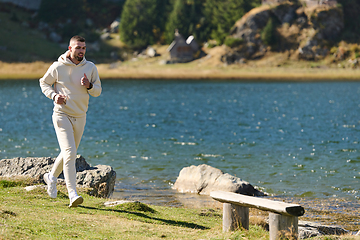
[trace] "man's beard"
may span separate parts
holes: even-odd
[[[83,60],[83,57],[77,56],[75,56],[75,59],[80,62]]]

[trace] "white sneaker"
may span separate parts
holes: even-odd
[[[48,195],[52,198],[56,198],[57,197],[57,193],[56,182],[57,184],[56,178],[51,179],[50,174],[51,173],[45,173],[43,179],[44,177],[44,180],[47,185],[47,191]]]
[[[71,198],[70,199],[70,203],[69,207],[71,208],[72,207],[79,207],[77,206],[83,203],[83,198],[80,196],[77,195]]]

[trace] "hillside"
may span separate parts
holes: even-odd
[[[287,48],[265,48],[261,55],[257,53],[246,59],[241,58],[234,62],[224,61],[232,53],[238,51],[238,47],[219,46],[213,47],[203,46],[204,56],[189,63],[165,65],[161,64],[169,58],[169,54],[166,50],[168,46],[153,46],[158,53],[157,57],[151,58],[141,55],[136,55],[122,44],[117,33],[113,33],[109,39],[99,41],[95,48],[88,42],[87,59],[95,62],[98,66],[101,76],[107,78],[123,78],[130,79],[144,78],[203,79],[215,78],[222,79],[256,79],[260,80],[269,79],[286,80],[295,78],[299,80],[340,79],[356,80],[360,79],[360,70],[358,70],[358,61],[360,46],[356,43],[351,43],[337,39],[332,41],[332,45],[328,50],[328,54],[316,59],[309,59],[299,58],[297,52],[300,42],[293,42],[293,36],[302,36],[297,28],[289,24],[282,24],[277,29],[278,35],[284,39],[288,39],[287,43],[294,43],[281,46],[291,46]],[[38,78],[44,73],[49,65],[63,52],[67,49],[67,42],[62,44],[51,42],[41,29],[32,25],[33,13],[20,8],[2,4],[0,8],[0,68],[0,79],[17,78]],[[243,19],[234,25],[231,38],[238,33],[234,29],[242,21],[247,22]],[[258,13],[264,11],[264,7],[251,11]],[[338,52],[342,53],[341,58],[334,58]],[[295,13],[303,16],[304,13],[298,11]],[[254,35],[259,39],[260,32]],[[330,44],[327,39],[324,44]],[[312,32],[307,28],[305,32]],[[326,47],[331,45],[321,45]],[[251,16],[250,12],[247,17]]]

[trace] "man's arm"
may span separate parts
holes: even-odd
[[[53,87],[52,87],[56,81],[56,69],[54,68],[54,64],[52,64],[47,71],[43,77],[39,79],[40,86],[42,91],[44,95],[50,99],[54,100],[56,93]]]
[[[97,69],[95,65],[94,67],[91,74],[91,79],[89,80],[91,85],[88,87],[91,87],[92,88],[88,88],[88,91],[90,95],[94,97],[98,97],[101,94],[102,90],[100,78]],[[92,84],[92,87],[91,86]]]

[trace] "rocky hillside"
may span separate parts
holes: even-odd
[[[343,1],[342,5],[328,6],[321,6],[305,7],[296,1],[284,1],[280,4],[264,5],[252,10],[234,24],[224,45],[213,48],[207,48],[208,44],[204,44],[203,50],[205,54],[196,63],[202,66],[218,66],[240,64],[254,67],[261,66],[279,66],[291,64],[299,65],[300,60],[305,66],[322,65],[337,67],[349,67],[356,68],[360,59],[360,48],[357,41],[359,24],[356,17],[360,9],[355,3],[347,3]],[[0,36],[0,61],[11,62],[52,61],[57,58],[58,54],[67,48],[67,42],[57,40],[57,32],[53,30],[69,29],[73,31],[73,27],[63,28],[34,21],[35,13],[4,3],[0,3]],[[105,33],[101,32],[101,38],[96,34],[91,35],[87,40],[94,38],[94,41],[89,40],[89,49],[88,58],[98,63],[111,63],[115,61],[125,61],[133,58],[134,54],[120,42],[118,33]],[[168,53],[159,49],[166,49],[166,46],[154,46],[161,57],[165,58]],[[341,41],[345,35],[352,36],[353,41]],[[27,45],[23,44],[23,39],[27,39]]]
[[[271,5],[265,5],[254,9],[247,13],[244,17],[237,21],[233,27],[227,40],[229,46],[226,51],[221,57],[222,61],[228,64],[239,63],[244,63],[249,60],[260,59],[272,53],[287,53],[288,59],[297,60],[321,60],[328,58],[330,62],[342,61],[346,58],[351,58],[356,59],[359,50],[357,46],[345,46],[345,43],[339,42],[339,38],[344,28],[344,21],[342,9],[337,7],[323,6],[318,6],[307,8],[300,4],[296,3],[286,2],[286,3]]]

